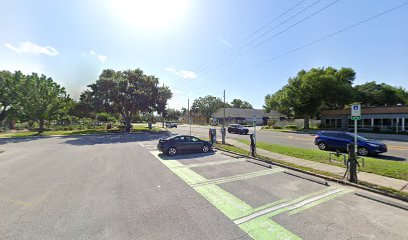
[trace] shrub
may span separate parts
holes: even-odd
[[[270,128],[274,128],[277,122],[277,120],[273,119],[269,119],[267,123],[267,124]]]
[[[295,125],[287,125],[283,127],[286,129],[297,129],[299,128]]]

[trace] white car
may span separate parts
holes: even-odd
[[[177,124],[176,123],[166,122],[165,125],[166,128],[173,128],[173,127],[177,128]]]

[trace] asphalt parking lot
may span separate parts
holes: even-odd
[[[320,181],[296,174],[279,167],[268,168],[248,162],[247,159],[215,152],[206,154],[181,154],[170,158],[159,153],[156,149],[157,140],[167,134],[119,134],[9,139],[0,139],[0,144],[4,152],[0,153],[0,239],[212,239],[386,239],[404,239],[408,228],[408,215],[406,210],[355,195],[361,190],[330,183],[328,187]]]
[[[245,159],[236,157],[219,152],[211,154],[181,154],[175,157],[165,156],[155,150],[154,143],[143,143],[155,157],[232,221],[251,238],[256,239],[402,239],[408,226],[408,215],[406,211],[355,195],[359,190],[332,183],[328,186],[312,181],[304,179],[302,175],[296,174],[285,169],[275,166],[268,168],[249,162]]]

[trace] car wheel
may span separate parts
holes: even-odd
[[[168,155],[172,156],[176,155],[177,151],[175,147],[170,147],[168,150]]]
[[[230,129],[229,131],[228,129],[228,133],[231,133]]]
[[[318,144],[318,148],[321,150],[327,150],[327,146],[328,147],[326,143],[322,142],[321,142],[319,143]]]
[[[209,147],[206,145],[205,144],[202,148],[202,152],[206,153],[209,152]]]
[[[368,149],[364,147],[358,148],[358,152],[357,150],[358,155],[365,156],[367,156],[369,153]]]

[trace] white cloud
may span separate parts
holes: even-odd
[[[180,77],[184,79],[193,80],[197,78],[197,74],[195,72],[187,70],[178,70],[171,66],[165,69],[166,71],[171,72]]]
[[[55,56],[59,55],[59,53],[54,47],[48,46],[41,46],[28,41],[20,43],[19,47],[13,46],[13,45],[9,43],[5,43],[5,46],[15,52],[20,53],[38,54],[42,54],[50,56]]]
[[[94,56],[102,63],[103,63],[107,61],[108,57],[105,56],[97,53],[93,50],[92,50],[88,53],[92,56]]]

